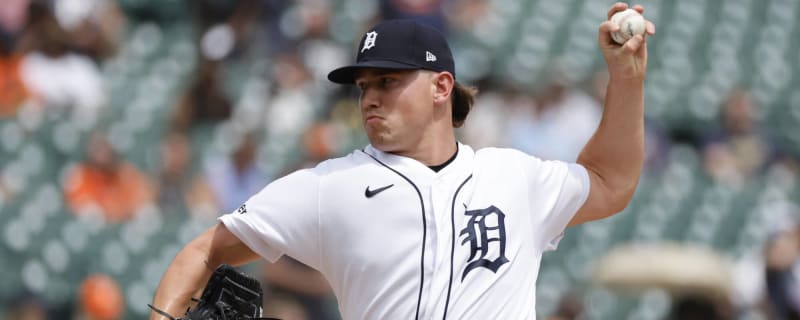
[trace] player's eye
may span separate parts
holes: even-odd
[[[396,79],[389,77],[382,77],[380,81],[382,86],[385,87],[392,84],[396,82]]]

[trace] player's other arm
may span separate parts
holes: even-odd
[[[644,159],[644,83],[647,60],[647,51],[645,38],[640,35],[635,36],[622,45],[616,44],[609,34],[620,27],[609,21],[600,24],[598,40],[608,67],[610,77],[600,125],[580,154],[577,161],[587,169],[590,179],[590,193],[585,203],[578,211],[568,225],[574,225],[607,217],[623,210],[631,199],[637,186]],[[609,10],[609,17],[615,13],[627,9],[627,4],[617,3]],[[648,20],[646,30],[647,34],[652,35],[655,31],[654,25]],[[645,10],[638,5],[633,8],[641,13]]]
[[[175,316],[183,315],[190,303],[191,296],[202,290],[215,268],[223,263],[236,266],[256,260],[260,257],[250,249],[226,228],[221,222],[207,230],[189,243],[179,252],[169,266],[161,280],[157,289],[152,303],[155,307]],[[149,319],[167,319],[152,311]]]

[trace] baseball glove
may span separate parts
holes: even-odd
[[[228,265],[223,264],[214,271],[204,289],[200,299],[191,299],[197,302],[196,306],[187,310],[183,317],[176,318],[148,304],[151,309],[172,320],[236,320],[267,319],[271,318],[261,318],[263,297],[260,283],[254,279]]]

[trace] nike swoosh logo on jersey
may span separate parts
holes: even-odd
[[[370,190],[370,188],[368,185],[366,189],[365,190],[365,194],[364,192],[365,197],[370,198],[394,186],[391,184],[374,190]]]

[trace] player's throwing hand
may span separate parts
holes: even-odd
[[[651,21],[645,20],[645,35],[636,35],[621,45],[613,40],[611,33],[619,30],[621,27],[610,19],[615,13],[626,10],[629,4],[618,2],[612,6],[608,12],[608,19],[600,25],[598,37],[599,44],[607,64],[609,73],[612,79],[628,79],[643,80],[646,72],[647,59],[646,36],[655,34],[655,26]],[[643,14],[644,8],[640,5],[636,5],[632,8],[640,14]]]

